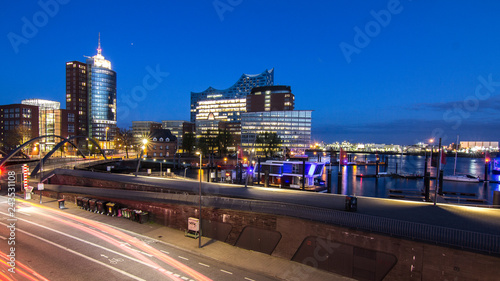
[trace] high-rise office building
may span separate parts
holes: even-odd
[[[191,122],[195,122],[200,109],[198,107],[200,102],[207,102],[218,100],[245,99],[247,95],[249,95],[254,87],[263,86],[269,86],[274,84],[274,68],[255,75],[243,74],[235,84],[229,88],[223,90],[219,90],[211,87],[202,92],[191,92]],[[235,122],[240,120],[239,111],[229,115],[236,117],[235,118]]]
[[[98,47],[96,56],[88,57],[85,63],[77,61],[66,62],[66,107],[75,117],[75,123],[74,134],[91,137],[101,142],[102,145],[113,139],[116,132],[117,117],[116,114],[116,104],[117,98],[116,83],[117,79],[116,72],[112,70],[110,61],[103,56],[99,37]],[[71,127],[67,129],[71,132]]]
[[[87,65],[88,64],[76,61],[66,62],[66,109],[73,112],[72,113],[75,117],[75,122],[74,135],[88,136],[88,103],[87,70]]]
[[[113,138],[116,131],[117,118],[116,113],[116,104],[117,100],[116,83],[117,79],[116,72],[112,70],[110,61],[106,60],[102,55],[102,51],[99,37],[99,42],[97,51],[97,55],[88,58],[86,62],[87,66],[88,118],[88,135],[91,137],[101,141],[107,141]],[[109,139],[105,140],[106,136]]]

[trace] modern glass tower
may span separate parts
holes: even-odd
[[[88,58],[86,62],[88,75],[87,74],[88,110],[88,136],[101,141],[107,141],[112,140],[116,131],[117,118],[116,113],[116,106],[117,98],[116,83],[117,79],[116,72],[112,70],[110,61],[106,60],[102,55],[102,51],[100,43],[100,37],[97,51],[97,55]]]

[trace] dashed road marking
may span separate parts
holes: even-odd
[[[162,252],[166,254],[171,254],[168,252],[163,250],[159,250]]]
[[[203,263],[198,263],[198,264],[206,267],[210,267],[211,266]]]
[[[177,256],[180,258],[184,260],[190,260],[188,258],[181,256]]]
[[[220,270],[220,271],[225,273],[233,275],[232,274],[234,273],[221,269]]]
[[[250,281],[254,281],[256,280],[246,277],[243,279]]]

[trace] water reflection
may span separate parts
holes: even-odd
[[[376,165],[360,165],[358,166],[343,166],[341,171],[342,173],[342,185],[340,191],[341,194],[388,198],[391,192],[404,192],[421,195],[419,194],[424,191],[424,179],[410,179],[386,177],[374,178],[364,177],[357,177],[357,175],[374,175],[376,172]],[[443,189],[446,197],[452,200],[464,200],[468,198],[480,200],[473,200],[469,203],[476,204],[480,204],[482,199],[491,205],[493,198],[493,191],[500,189],[500,184],[496,183],[470,183],[443,181]],[[396,173],[396,168],[399,174],[413,174],[424,175],[425,163],[426,156],[391,155],[387,157],[388,162],[387,166],[380,164],[380,172]],[[469,174],[478,176],[484,180],[484,159],[470,158],[457,158],[456,171],[457,174]],[[337,193],[338,181],[338,166],[332,166],[332,193]],[[443,167],[444,175],[453,175],[454,171],[454,158],[447,158],[447,164]],[[371,155],[357,154],[355,159],[367,159],[367,161],[375,161],[375,155]],[[428,157],[428,170],[434,178],[437,172],[437,168],[430,165],[430,157]],[[500,182],[500,175],[494,175],[489,172],[488,177],[491,181]],[[431,193],[436,185],[436,181],[431,178],[430,185]],[[381,156],[381,160],[385,160],[385,156]],[[453,192],[459,195],[452,194],[448,195]]]

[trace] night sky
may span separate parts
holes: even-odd
[[[0,14],[0,48],[3,58],[0,76],[1,88],[0,104],[20,103],[22,99],[37,98],[56,100],[65,108],[65,62],[74,60],[85,61],[85,56],[95,56],[100,31],[103,56],[110,60],[118,78],[118,127],[129,127],[133,121],[189,120],[190,92],[201,92],[210,86],[220,89],[229,88],[243,73],[256,74],[275,67],[275,84],[291,86],[296,98],[296,109],[313,110],[313,140],[329,142],[339,141],[411,144],[434,137],[442,137],[445,144],[454,142],[458,133],[461,140],[499,141],[500,107],[500,1],[358,1],[354,0],[320,1],[269,1],[231,0],[187,1],[108,1],[42,0],[38,1],[4,1]],[[142,91],[145,79],[149,79],[147,90]]]

